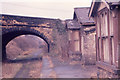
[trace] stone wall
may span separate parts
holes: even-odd
[[[61,23],[59,22],[56,23],[57,27],[53,30],[53,35],[52,36],[53,36],[53,44],[54,46],[52,48],[53,50],[52,51],[54,51],[54,52],[52,52],[53,55],[59,55],[59,57],[61,57],[61,58],[67,58],[68,55],[67,54],[68,53],[68,47],[67,47],[68,46],[68,38],[67,38],[68,36],[67,36],[67,31],[65,27],[65,22],[63,21]],[[62,24],[61,23],[62,23]],[[55,53],[55,54],[54,54]]]
[[[115,73],[109,72],[99,67],[98,68],[97,73],[100,79],[101,78],[116,78],[116,80],[119,76],[120,78],[120,76],[116,75]]]
[[[82,36],[81,41],[82,53],[82,57],[84,64],[88,65],[91,64],[95,64],[96,60],[96,51],[95,38],[95,33],[96,35],[95,30],[95,26],[90,26],[92,27],[85,27],[81,28],[81,38]]]
[[[17,36],[19,36],[19,34],[26,35],[24,33],[26,33],[26,32],[31,34],[33,35],[42,36],[41,38],[43,38],[47,41],[50,46],[49,45],[50,51],[50,53],[55,55],[58,54],[62,56],[65,56],[67,53],[67,49],[66,44],[67,44],[66,42],[67,38],[66,33],[65,22],[59,19],[42,18],[34,17],[17,16],[16,16],[8,15],[2,15],[2,19],[0,21],[2,24],[2,35],[4,40],[3,40],[3,44],[5,40],[8,40],[8,41],[6,41],[4,45],[5,45],[4,48],[6,45],[7,42],[8,44],[9,40],[8,38],[14,37],[15,39],[14,35]],[[12,32],[12,31],[15,32],[10,35],[9,35],[6,33]],[[9,37],[4,36],[4,34],[6,35],[7,34],[7,36]],[[29,33],[28,32],[26,31],[29,31]],[[21,33],[23,32],[23,34]],[[19,32],[20,31],[22,32]],[[5,49],[4,50],[5,52]]]

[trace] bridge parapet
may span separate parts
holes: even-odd
[[[34,17],[30,17],[18,16],[6,15],[2,15],[2,19],[0,21],[2,24],[2,30],[3,28],[2,34],[3,34],[13,31],[21,31],[19,30],[24,31],[28,31],[32,33],[34,33],[34,32],[39,35],[42,35],[43,37],[48,39],[50,41],[48,42],[53,42],[52,35],[51,37],[53,29],[56,25],[56,23],[57,19],[40,18]]]

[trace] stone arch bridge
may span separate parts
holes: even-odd
[[[34,17],[17,16],[9,15],[8,15],[3,14],[0,16],[2,16],[0,20],[0,24],[1,22],[2,24],[1,28],[2,26],[1,30],[2,29],[1,33],[2,32],[1,36],[2,38],[2,59],[5,60],[6,58],[6,45],[13,39],[18,36],[23,35],[29,34],[31,35],[35,35],[41,38],[47,43],[48,47],[48,52],[50,52],[53,47],[53,45],[55,45],[56,36],[60,36],[58,35],[62,32],[59,31],[63,31],[61,27],[64,27],[64,25],[61,20],[57,19],[42,18]]]

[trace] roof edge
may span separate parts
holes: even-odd
[[[76,7],[73,9],[78,9],[87,8],[91,8],[89,7]]]
[[[92,0],[90,8],[88,13],[88,17],[91,17],[93,9],[95,4],[95,0]]]
[[[90,11],[89,9],[88,17],[93,17],[92,13],[93,15],[94,11],[94,8],[95,10],[94,6],[98,5],[96,4],[101,2],[105,3],[106,7],[109,9],[110,9],[110,5],[108,4],[106,0],[93,0],[91,4]]]

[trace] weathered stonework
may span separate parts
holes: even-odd
[[[82,42],[81,41],[82,48],[82,52],[84,64],[88,65],[91,64],[95,64],[96,62],[96,51],[95,38],[95,34],[96,34],[95,30],[95,26],[90,26],[92,27],[85,27],[81,28],[81,34],[82,40],[81,38]]]
[[[99,78],[111,78],[109,79],[113,78],[116,78],[117,80],[118,76],[118,75],[111,72],[109,72],[99,67],[98,66],[98,71],[97,69],[99,76]]]
[[[60,47],[63,45],[59,45],[59,46],[57,45],[62,43],[62,41],[59,42],[60,39],[65,40],[65,36],[64,39],[62,39],[63,37],[61,36],[66,35],[65,30],[64,21],[62,21],[58,19],[41,18],[31,17],[18,16],[6,15],[2,15],[2,19],[0,21],[2,24],[2,41],[3,39],[2,44],[3,58],[7,57],[6,56],[6,46],[9,42],[11,40],[18,36],[23,35],[29,34],[38,36],[39,37],[43,39],[48,45],[48,52],[51,53],[49,52],[57,53],[61,53],[62,49],[61,48],[65,49],[63,48],[66,46]],[[60,36],[62,37],[59,37]]]
[[[91,33],[87,34],[85,33],[81,36],[83,36],[83,42],[82,45],[83,43],[83,48],[82,52],[85,64],[95,64],[96,60],[96,54],[95,41],[95,32]]]

